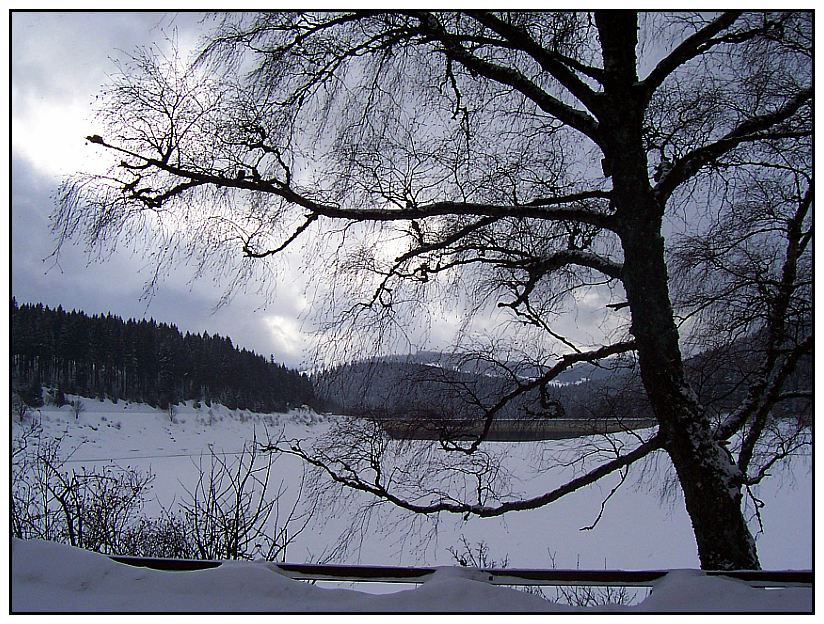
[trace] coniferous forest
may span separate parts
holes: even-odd
[[[306,375],[248,350],[236,347],[229,338],[216,335],[183,333],[174,325],[148,320],[125,320],[110,314],[89,316],[82,312],[52,309],[41,304],[19,304],[11,299],[11,372],[13,389],[29,405],[42,404],[42,386],[55,388],[58,403],[67,394],[147,403],[162,409],[186,400],[200,401],[208,405],[214,400],[232,409],[245,409],[261,412],[275,412],[306,404],[314,407],[315,399],[311,382]]]

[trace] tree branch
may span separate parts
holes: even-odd
[[[728,28],[742,15],[743,11],[728,11],[683,41],[667,56],[659,62],[646,78],[642,81],[642,85],[649,98],[662,83],[679,67],[700,55],[713,45],[710,41],[712,37]]]
[[[574,74],[563,61],[561,56],[537,43],[524,28],[518,27],[504,21],[489,11],[466,11],[470,15],[487,27],[502,36],[515,47],[525,52],[538,62],[542,69],[551,75],[591,111],[598,108],[599,95],[588,85]]]
[[[753,117],[745,120],[719,140],[692,150],[674,163],[670,171],[664,175],[653,190],[664,203],[676,188],[694,175],[703,167],[729,152],[743,143],[784,137],[784,133],[762,134],[779,123],[787,121],[804,106],[813,99],[813,88],[803,88],[782,106],[774,111]],[[805,136],[812,133],[810,129],[810,133],[793,131],[792,136]]]
[[[468,447],[461,446],[452,441],[442,440],[443,450],[463,452],[470,455],[477,450],[488,435],[495,416],[500,411],[515,398],[545,385],[576,363],[596,361],[610,356],[635,350],[635,341],[628,341],[605,346],[588,352],[578,352],[567,354],[561,357],[559,362],[542,375],[531,381],[522,385],[502,397],[490,408],[485,410],[486,414],[482,431]]]
[[[607,191],[594,190],[553,197],[535,199],[527,203],[507,205],[449,201],[441,201],[400,208],[348,208],[335,204],[321,202],[297,191],[286,182],[275,179],[262,179],[230,177],[209,172],[195,171],[145,156],[115,145],[99,137],[95,142],[106,148],[122,153],[145,163],[149,166],[187,180],[158,195],[147,195],[150,189],[131,190],[128,196],[157,209],[167,200],[193,188],[206,185],[252,191],[275,195],[293,204],[303,207],[316,215],[336,219],[379,222],[406,221],[440,216],[459,215],[486,217],[518,217],[554,221],[574,221],[613,231],[616,227],[613,215],[588,208],[567,205],[589,200],[607,199],[611,196]]]
[[[460,44],[458,37],[450,35],[431,12],[412,12],[420,21],[422,32],[428,33],[442,43],[444,47],[443,51],[448,57],[461,64],[471,71],[513,88],[539,106],[542,110],[579,131],[598,144],[599,137],[598,124],[596,120],[584,112],[568,105],[550,95],[516,69],[505,67],[477,57]]]
[[[782,386],[802,355],[813,350],[813,336],[809,335],[792,349],[779,366],[780,351],[786,335],[785,324],[797,277],[799,257],[803,249],[800,245],[804,238],[803,223],[812,207],[813,191],[810,187],[801,198],[795,213],[787,222],[787,246],[780,280],[775,287],[777,291],[770,299],[766,330],[767,336],[766,354],[756,377],[756,382],[752,384],[745,399],[735,412],[729,416],[716,433],[716,439],[725,439],[740,429],[756,413],[756,424],[743,444],[740,460],[743,473],[749,461],[754,445],[771,407],[778,399]]]
[[[531,264],[527,264],[523,268],[531,275],[524,285],[522,292],[511,303],[500,303],[498,307],[509,307],[514,309],[524,304],[539,282],[555,271],[563,267],[573,265],[597,270],[612,279],[620,280],[623,272],[622,265],[591,252],[576,250],[562,250],[540,259]]]
[[[322,470],[334,481],[348,488],[365,492],[391,503],[400,508],[416,513],[428,515],[443,512],[465,515],[470,514],[488,518],[502,515],[509,512],[535,509],[545,506],[610,474],[634,463],[653,452],[663,447],[663,436],[656,434],[653,438],[641,444],[630,452],[605,463],[551,491],[537,497],[505,502],[496,506],[443,501],[427,505],[411,502],[392,493],[381,483],[363,481],[351,467],[338,461],[349,475],[337,472],[324,460],[310,455],[300,447],[300,441],[290,441],[287,448],[270,446],[268,450],[293,455]]]
[[[754,406],[751,400],[746,402],[742,409],[731,417],[729,422],[725,423],[728,430],[738,423],[738,429],[742,428],[747,421],[752,419],[752,424],[750,429],[744,437],[737,464],[742,474],[746,474],[753,456],[756,445],[761,437],[771,409],[780,398],[780,390],[786,380],[793,371],[802,356],[813,351],[813,337],[808,335],[790,354],[768,382],[763,384],[758,402]],[[716,434],[716,440],[722,437]],[[719,434],[722,433],[719,427]]]
[[[249,246],[249,241],[244,242],[243,247],[243,252],[245,256],[252,258],[262,258],[276,254],[283,250],[298,238],[318,217],[316,214],[311,214],[306,217],[305,222],[298,227],[287,240],[277,247],[263,252],[253,252]]]

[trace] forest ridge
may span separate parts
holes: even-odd
[[[164,409],[185,400],[202,401],[208,405],[214,400],[232,409],[246,409],[258,412],[277,412],[303,405],[316,405],[312,384],[307,375],[233,344],[230,338],[217,335],[183,333],[175,326],[153,320],[125,320],[111,314],[91,316],[74,310],[68,312],[60,306],[54,309],[40,304],[20,304],[12,297],[11,308],[11,363],[12,387],[30,405],[42,402],[42,385],[56,388],[58,395],[68,393],[82,396],[141,402]]]

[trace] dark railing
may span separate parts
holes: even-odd
[[[666,575],[670,570],[580,570],[508,569],[491,568],[478,570],[474,577],[494,585],[581,586],[651,586]],[[261,562],[296,580],[356,582],[403,583],[420,584],[439,569],[434,567],[411,567],[287,563]],[[702,571],[709,576],[724,576],[741,580],[753,587],[813,587],[813,572],[809,570],[739,570],[735,571]],[[184,571],[210,569],[220,566],[223,562],[215,560],[192,560],[148,558],[125,556],[110,556],[114,561],[130,565],[170,571]]]
[[[555,440],[649,428],[657,426],[657,420],[648,418],[574,419],[566,418],[541,419],[495,419],[485,437],[489,441],[528,441]],[[410,418],[408,419],[377,419],[390,438],[399,439],[434,440],[442,439],[461,440],[473,439],[481,435],[484,425],[484,420],[466,420],[443,418]]]

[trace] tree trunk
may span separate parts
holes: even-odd
[[[642,379],[665,440],[664,447],[674,464],[695,535],[702,569],[759,569],[759,565],[754,542],[741,510],[742,495],[738,472],[730,454],[713,437],[709,419],[685,380],[677,333],[669,301],[662,241],[659,231],[643,233],[632,227],[622,235],[625,250],[624,283],[632,314],[632,332],[637,342]]]
[[[596,14],[605,72],[604,97],[599,114],[603,134],[600,142],[613,177],[613,201],[624,254],[623,282],[632,316],[631,332],[636,342],[642,381],[664,437],[664,446],[675,466],[695,535],[701,567],[705,569],[756,569],[760,567],[753,539],[741,509],[742,495],[738,472],[729,452],[714,439],[709,419],[685,380],[677,330],[670,299],[662,226],[664,208],[649,185],[647,154],[643,148],[642,129],[647,96],[639,89],[636,69],[637,17],[633,12],[616,11]]]
[[[664,446],[675,466],[684,495],[686,507],[692,523],[702,569],[756,569],[760,567],[753,539],[741,510],[742,494],[738,471],[729,452],[715,440],[709,419],[685,380],[677,330],[670,301],[660,209],[647,182],[645,166],[633,172],[629,158],[617,167],[629,170],[617,174],[615,197],[624,256],[623,281],[632,316],[631,331],[636,341],[642,380],[665,440]]]
[[[632,314],[632,331],[637,343],[642,380],[665,439],[664,447],[674,464],[684,495],[686,507],[692,523],[702,569],[759,569],[754,541],[742,513],[742,492],[737,469],[728,451],[714,439],[710,422],[684,378],[681,354],[669,299],[663,245],[659,224],[644,232],[639,225],[627,227],[622,236],[625,253],[624,283]]]

